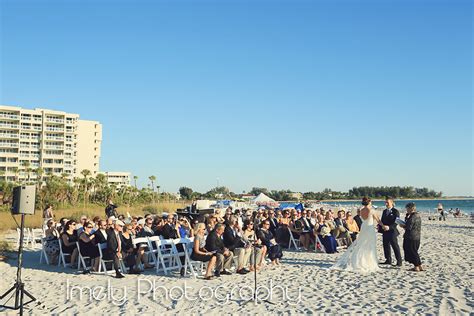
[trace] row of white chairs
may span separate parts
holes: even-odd
[[[44,233],[43,229],[39,228],[24,228],[24,230],[23,247],[28,248],[34,249],[38,249],[42,246],[42,241],[41,241],[45,234]],[[21,229],[17,227],[17,237],[16,244],[17,248],[19,247],[20,243]]]
[[[203,262],[191,260],[191,255],[194,243],[194,238],[186,238],[170,240],[166,240],[159,236],[147,237],[134,238],[132,242],[135,248],[140,247],[146,247],[145,253],[149,264],[154,266],[156,273],[163,273],[168,276],[172,271],[184,269],[184,276],[190,274],[195,278],[202,273],[204,266]],[[104,255],[104,251],[107,247],[106,243],[98,244],[100,265],[98,273],[110,274],[115,272],[115,270],[106,268],[113,264],[113,260],[105,259]],[[78,255],[77,264],[77,271],[81,270],[90,269],[90,265],[87,264],[91,258],[81,254],[79,242],[77,242]],[[63,252],[61,240],[59,244],[58,266],[66,267],[71,265],[70,260],[71,254]],[[44,261],[49,265],[49,259],[46,250],[46,240],[42,237],[41,242],[40,263]],[[123,273],[127,272],[124,262],[120,260],[121,269]],[[184,257],[184,266],[181,262],[181,257]],[[177,246],[182,244],[182,247]]]

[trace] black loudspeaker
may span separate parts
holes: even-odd
[[[36,189],[35,185],[24,185],[13,188],[13,192],[12,213],[14,215],[20,214],[33,215],[35,211],[35,205]]]

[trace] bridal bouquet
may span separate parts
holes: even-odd
[[[321,236],[325,237],[330,235],[331,233],[331,229],[329,227],[325,226],[322,227],[320,232]]]

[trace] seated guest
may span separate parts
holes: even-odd
[[[62,249],[63,253],[72,255],[71,256],[71,262],[70,262],[72,266],[75,264],[78,256],[78,252],[76,243],[78,239],[77,238],[76,229],[75,231],[76,223],[74,220],[69,220],[65,225],[63,233],[61,235]]]
[[[180,238],[192,238],[194,233],[192,228],[191,225],[186,217],[182,217],[178,219],[179,225],[179,234]]]
[[[179,233],[179,224],[176,218],[173,214],[168,214],[164,225],[161,229],[161,236],[165,239],[176,239],[180,238]],[[180,260],[183,267],[182,267],[180,272],[183,277],[184,275],[184,270],[185,258],[184,256],[180,256]],[[183,244],[177,244],[176,247],[179,253],[184,253],[184,248]]]
[[[139,237],[150,237],[155,236],[155,232],[152,228],[153,222],[153,218],[150,217],[145,219],[145,224],[139,234]]]
[[[271,211],[268,211],[268,219],[270,222],[270,230],[274,236],[276,236],[276,232],[278,227],[278,220],[275,216],[275,214],[273,210],[269,210]]]
[[[224,275],[228,275],[232,274],[228,270],[231,266],[233,257],[233,253],[228,249],[224,245],[222,238],[225,228],[224,224],[218,223],[212,231],[207,236],[205,249],[211,252],[214,252],[217,257],[216,268],[215,274],[218,278],[221,274]]]
[[[152,228],[153,230],[155,235],[158,236],[162,234],[161,231],[163,227],[165,224],[165,220],[161,218],[157,217],[153,220]]]
[[[362,224],[362,220],[360,214],[360,208],[358,208],[357,211],[357,215],[353,218],[356,223],[357,223],[359,230],[360,231]]]
[[[216,215],[212,214],[208,216],[205,221],[207,230],[207,234],[209,234],[214,228],[217,223]]]
[[[94,232],[95,238],[95,243],[97,244],[101,244],[106,242],[107,240],[107,222],[104,220],[99,220],[98,223],[98,229]]]
[[[194,240],[193,250],[191,255],[191,259],[195,261],[208,262],[206,272],[205,279],[208,280],[212,279],[213,275],[212,271],[215,265],[217,260],[217,256],[205,249],[206,242],[205,235],[204,235],[206,231],[206,227],[204,223],[197,223],[194,234],[195,237]]]
[[[91,260],[91,264],[92,270],[96,272],[98,271],[100,262],[99,257],[99,251],[95,242],[94,241],[95,236],[92,232],[93,227],[93,223],[89,221],[85,221],[83,228],[84,230],[80,233],[78,242],[80,247],[81,255],[84,257],[89,257]],[[86,273],[91,271],[87,270],[83,271]]]
[[[84,226],[86,222],[88,220],[86,215],[82,215],[80,218],[79,224],[78,222],[76,226],[76,232],[78,237],[84,230]]]
[[[95,230],[96,232],[99,228],[99,224],[100,218],[99,216],[95,216],[92,221],[94,226],[93,231],[92,229],[92,233],[95,233]]]
[[[130,268],[129,269],[129,274],[138,274],[139,270],[138,269],[134,269],[134,265],[136,264],[136,255],[137,251],[135,247],[134,249],[131,232],[132,225],[130,224],[126,224],[123,228],[122,234],[121,235],[123,248],[122,246],[123,260],[125,263],[126,267]]]
[[[352,243],[352,239],[349,231],[346,229],[345,224],[345,211],[343,210],[339,210],[337,214],[338,214],[338,216],[334,221],[335,225],[335,229],[332,233],[335,235],[336,239],[341,238],[343,238],[348,247]]]
[[[299,235],[299,239],[302,246],[305,250],[310,251],[309,246],[311,239],[310,235],[311,235],[313,227],[312,227],[310,222],[307,217],[307,213],[304,209],[301,213],[301,217],[294,222],[294,228],[298,233]]]
[[[331,227],[327,225],[329,224],[324,219],[322,215],[318,215],[318,228],[314,230],[314,234],[318,236],[326,251],[326,253],[333,253],[337,252],[337,243],[335,238],[331,233]]]
[[[257,271],[261,269],[267,250],[266,246],[262,244],[261,240],[255,237],[255,233],[253,227],[253,223],[249,220],[244,221],[243,234],[243,238],[247,244],[254,246],[256,248],[251,250],[250,261],[250,271],[254,271],[256,269]],[[253,255],[255,250],[255,256]]]
[[[59,222],[59,226],[58,230],[61,235],[64,231],[65,226],[66,224],[69,220],[66,218],[61,218]]]
[[[276,231],[276,235],[275,236],[278,243],[282,245],[282,247],[288,248],[290,239],[288,227],[290,226],[291,220],[289,210],[284,210],[282,214],[282,216],[279,220],[278,226],[279,226]]]
[[[47,228],[45,231],[45,250],[47,255],[49,259],[49,263],[53,265],[57,263],[57,261],[59,253],[59,241],[60,235],[56,227],[56,223],[53,219],[49,219],[47,222]]]
[[[238,220],[235,216],[231,216],[228,220],[229,225],[225,227],[223,238],[225,247],[229,249],[238,259],[237,268],[236,272],[239,274],[245,274],[249,272],[245,268],[248,264],[251,252],[250,244],[248,246],[242,238],[241,228],[239,226]]]
[[[113,261],[113,266],[116,272],[116,278],[124,278],[124,275],[120,271],[120,261],[123,257],[122,252],[122,240],[120,235],[123,230],[124,223],[120,220],[116,220],[114,226],[114,230],[108,230],[107,243],[107,248],[108,255]]]
[[[274,265],[278,265],[280,264],[279,260],[283,257],[282,251],[280,245],[278,245],[272,234],[269,230],[270,226],[270,222],[266,219],[263,223],[262,227],[257,234],[259,238],[265,246],[266,246],[268,251],[268,255],[270,259]]]
[[[345,226],[346,228],[349,232],[353,241],[355,241],[360,230],[356,222],[352,217],[351,212],[347,212],[346,215]]]

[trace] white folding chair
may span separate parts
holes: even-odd
[[[32,249],[37,249],[40,247],[41,247],[42,238],[45,237],[44,232],[42,229],[30,229],[30,241]]]
[[[140,237],[138,238],[134,238],[132,239],[133,247],[136,248],[137,248],[139,244],[143,245],[143,244],[147,245],[150,250],[150,247],[148,243],[148,238],[146,237]],[[140,269],[142,269],[143,271],[144,267],[143,265],[140,261]],[[146,254],[149,252],[147,251],[144,253]]]
[[[80,249],[80,247],[79,242],[76,242],[78,253],[78,260],[77,269],[79,270],[82,268],[84,268],[84,270],[92,268],[91,267],[86,265],[85,260],[85,259],[89,259],[87,260],[91,261],[91,258],[88,256],[82,256]]]
[[[299,250],[300,242],[299,240],[295,240],[295,238],[294,238],[291,230],[289,226],[288,228],[289,236],[290,236],[288,250],[290,250],[294,245],[295,250]]]
[[[97,245],[99,252],[99,257],[100,261],[98,274],[99,273],[108,274],[110,273],[114,273],[115,271],[113,268],[113,260],[109,259],[104,259],[103,252],[103,250],[107,248],[107,243],[100,243],[102,244],[97,244]],[[107,268],[107,264],[109,264],[111,263],[112,268],[109,271]]]
[[[68,266],[72,264],[70,263],[66,263],[66,257],[70,257],[68,258],[71,259],[71,254],[65,253],[63,252],[62,247],[62,241],[60,238],[59,243],[59,249],[60,249],[58,261],[58,266],[60,266],[62,262],[62,264],[65,269],[67,265]]]
[[[194,238],[190,238],[188,243],[185,245],[186,247],[185,257],[184,276],[187,276],[189,270],[190,274],[196,279],[198,275],[202,275],[202,273],[204,266],[204,262],[200,261],[195,261],[191,259],[191,255],[193,251],[194,243]]]
[[[158,247],[157,249],[152,248],[154,247],[152,246],[156,244],[156,241],[160,241],[161,240],[160,236],[147,237],[148,249],[145,253],[147,255],[148,259],[148,263],[152,265],[157,265],[157,256],[159,251]]]
[[[156,273],[163,271],[167,276],[170,271],[178,269],[178,270],[182,268],[178,253],[174,244],[173,240],[155,240],[154,242],[157,248],[157,256],[156,269]]]
[[[31,236],[30,232],[28,228],[24,228],[23,246],[24,247],[29,247],[27,246],[31,244]],[[17,228],[17,240],[16,244],[17,248],[18,248],[20,244],[20,240],[21,230],[20,228]]]
[[[49,259],[45,249],[46,243],[46,238],[44,237],[42,238],[41,239],[41,244],[40,259],[39,263],[41,264],[44,257],[45,263],[49,265]]]
[[[172,239],[176,253],[177,258],[180,263],[180,269],[183,268],[183,260],[185,263],[185,259],[187,250],[187,246],[189,243],[193,243],[194,238],[178,238],[173,240]],[[181,259],[183,258],[184,260]]]
[[[320,236],[316,234],[315,239],[315,251],[320,251],[324,253],[326,253],[326,250],[324,246],[319,237]],[[319,248],[318,246],[319,244]]]

